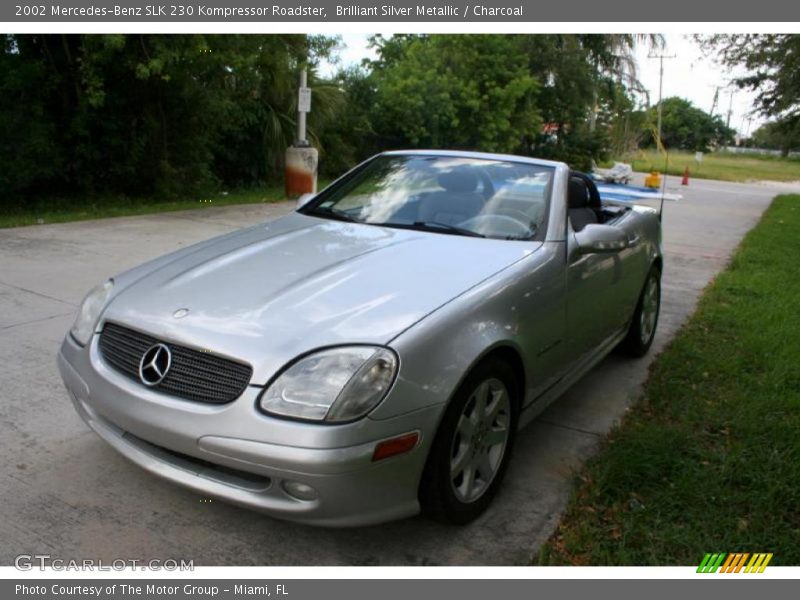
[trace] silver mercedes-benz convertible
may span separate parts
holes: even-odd
[[[660,220],[656,211],[644,206],[604,203],[591,179],[559,163],[514,156],[444,151],[385,152],[364,162],[313,197],[303,197],[292,214],[188,247],[120,274],[89,292],[61,348],[57,362],[75,408],[91,428],[120,453],[149,471],[203,494],[263,511],[282,518],[324,525],[349,526],[382,522],[424,512],[450,522],[465,523],[477,517],[493,500],[510,459],[517,431],[616,346],[639,357],[651,346],[659,313],[662,260]]]

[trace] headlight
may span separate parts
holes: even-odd
[[[398,362],[394,352],[384,348],[365,346],[352,346],[324,350],[303,358],[280,375],[263,394],[260,400],[260,408],[270,414],[317,421],[340,422],[353,420],[363,416],[375,407],[387,393],[395,377]]]
[[[71,331],[72,336],[82,345],[86,345],[91,338],[94,329],[101,312],[105,306],[109,296],[113,287],[113,280],[109,280],[103,284],[97,286],[90,291],[84,299],[81,304]]]

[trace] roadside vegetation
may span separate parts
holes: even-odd
[[[372,37],[375,59],[331,73],[327,65],[335,63],[340,40],[334,36],[285,34],[267,35],[132,35],[4,34],[0,40],[0,214],[12,213],[54,197],[79,207],[116,203],[115,198],[141,198],[140,205],[211,196],[215,192],[281,184],[285,151],[296,136],[297,87],[300,68],[306,65],[313,99],[308,119],[308,140],[319,149],[321,176],[335,176],[380,150],[403,148],[454,148],[526,154],[563,160],[585,168],[609,146],[609,132],[623,131],[623,116],[636,106],[632,94],[621,82],[635,79],[631,64],[635,46],[661,43],[657,35],[401,35]]]
[[[255,196],[282,183],[285,150],[296,138],[297,90],[299,70],[306,66],[313,99],[308,119],[308,139],[320,152],[320,176],[335,177],[366,158],[385,149],[411,148],[466,149],[524,155],[561,161],[583,171],[614,156],[644,155],[633,162],[637,169],[663,168],[661,157],[647,158],[658,143],[658,110],[639,78],[636,48],[662,49],[664,38],[655,34],[442,35],[371,36],[372,58],[334,71],[342,40],[335,36],[291,34],[259,35],[3,34],[0,43],[0,222],[7,225],[163,211],[189,207],[205,197],[232,204],[236,196],[221,197],[221,190],[253,190]],[[800,78],[796,78],[799,34],[752,35],[699,36],[698,41],[730,67],[744,68],[733,83],[757,93],[755,109],[769,120],[744,145],[777,149],[786,155],[800,147]],[[717,110],[712,115],[684,98],[663,98],[660,144],[674,153],[669,172],[680,174],[695,151],[731,144],[735,132]],[[736,157],[708,157],[693,175],[741,181],[751,179],[798,180],[796,163]],[[242,192],[243,201],[253,201],[250,192]]]
[[[576,489],[561,524],[540,553],[541,564],[620,565],[697,565],[706,552],[774,552],[773,565],[800,565],[800,334],[800,312],[796,306],[800,293],[797,258],[800,253],[800,195],[778,196],[761,221],[746,237],[729,266],[706,291],[695,314],[655,362],[641,401],[632,408],[621,424],[605,440],[599,453],[580,471]]]
[[[800,158],[784,158],[776,156],[747,153],[738,154],[721,152],[705,153],[701,163],[696,162],[694,152],[670,151],[668,157],[668,164],[664,154],[650,149],[623,156],[617,160],[632,164],[634,170],[640,172],[649,172],[653,170],[672,175],[682,176],[688,166],[691,178],[711,179],[735,182],[765,181],[800,182]]]

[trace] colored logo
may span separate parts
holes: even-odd
[[[763,573],[773,556],[773,553],[706,553],[697,570],[698,573],[713,573],[717,572],[722,573]]]

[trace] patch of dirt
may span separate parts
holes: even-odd
[[[785,189],[787,191],[800,193],[800,180],[790,181],[753,180],[749,180],[745,183],[750,183],[768,187]]]

